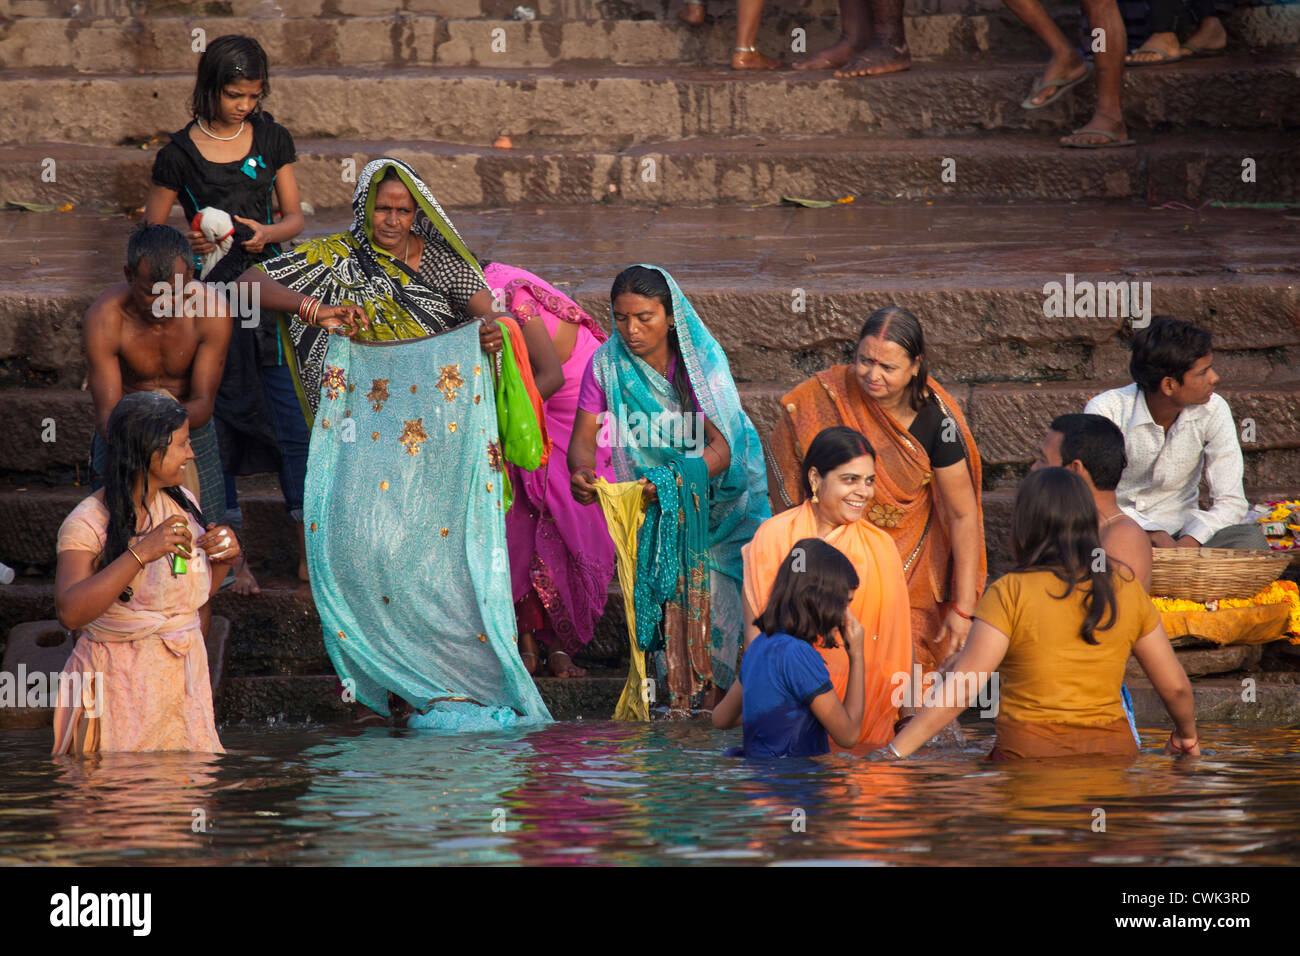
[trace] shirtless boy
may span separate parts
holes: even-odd
[[[100,488],[107,455],[105,432],[110,413],[125,393],[165,390],[187,408],[194,459],[192,467],[197,471],[200,509],[209,520],[224,521],[224,492],[216,434],[211,422],[213,404],[221,379],[232,326],[228,308],[222,296],[201,295],[199,284],[188,287],[194,292],[177,302],[174,289],[183,288],[194,278],[190,243],[180,232],[164,224],[138,228],[129,239],[124,282],[111,286],[90,307],[83,322],[83,339],[97,424],[91,450],[92,488]],[[169,291],[156,294],[165,283]]]
[[[1127,463],[1124,436],[1118,427],[1108,419],[1095,414],[1066,414],[1055,419],[1042,443],[1033,468],[1063,467],[1081,476],[1093,494],[1100,520],[1100,545],[1109,557],[1128,566],[1145,589],[1150,590],[1152,544],[1140,525],[1120,509],[1115,490]]]

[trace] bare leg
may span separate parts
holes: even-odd
[[[1083,74],[1086,68],[1083,59],[1076,49],[1071,46],[1059,28],[1046,12],[1039,0],[1004,0],[1005,5],[1049,47],[1051,58],[1043,73],[1043,88],[1031,97],[1032,103],[1039,104],[1052,96],[1062,83],[1075,79]],[[1123,48],[1122,20],[1119,50]]]
[[[527,673],[531,675],[535,674],[539,661],[538,648],[532,632],[524,632],[519,635],[518,647],[521,660]]]
[[[303,582],[309,581],[309,577],[306,553],[304,524],[301,522],[296,522],[296,537],[300,559],[298,570],[298,579]]]
[[[1105,144],[1113,141],[1108,137],[1101,135],[1096,131],[1106,131],[1122,140],[1127,139],[1127,131],[1122,117],[1121,96],[1125,40],[1125,28],[1116,0],[1083,0],[1083,5],[1091,26],[1104,30],[1105,50],[1094,54],[1097,88],[1097,105],[1093,117],[1078,132],[1062,138],[1062,145]]]
[[[677,12],[677,19],[691,26],[701,26],[705,21],[706,10],[704,3],[693,0],[687,0],[682,9]]]
[[[911,58],[903,23],[903,0],[870,0],[872,37],[868,44],[846,68],[835,73],[837,77],[871,76],[903,71],[910,68]]]
[[[841,37],[836,43],[805,60],[798,61],[792,65],[797,70],[814,70],[837,69],[845,65],[857,53],[866,47],[871,37],[871,19],[869,0],[840,0]]]
[[[764,4],[764,0],[737,0],[737,11],[736,48],[732,53],[731,67],[735,70],[767,70],[779,68],[782,63],[766,56],[754,49]]]

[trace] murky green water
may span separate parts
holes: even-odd
[[[627,725],[609,722],[569,722],[528,733],[447,737],[411,731],[310,728],[227,729],[221,737],[232,752],[222,757],[167,754],[115,754],[87,760],[49,758],[50,730],[0,734],[0,864],[625,864],[858,862],[877,865],[1044,864],[1294,864],[1300,857],[1300,731],[1203,726],[1203,758],[1177,761],[1151,751],[1129,761],[1061,760],[992,765],[982,760],[991,743],[991,725],[968,726],[969,746],[894,765],[836,756],[806,761],[747,761],[721,756],[740,733],[719,734],[700,724]],[[1153,729],[1143,737],[1152,748],[1164,735]]]

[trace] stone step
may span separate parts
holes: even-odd
[[[38,498],[46,492],[30,480],[25,491],[10,490],[21,477],[55,476],[70,470],[78,483],[88,481],[85,466],[93,424],[93,408],[89,394],[75,389],[0,389],[0,419],[10,423],[10,440],[0,447],[0,474],[11,474],[9,487],[0,486],[0,501]],[[948,381],[947,386],[964,409],[992,484],[1002,472],[1017,473],[1032,462],[1046,425],[1057,415],[1082,410],[1090,397],[1110,387],[1126,384],[1123,378],[1106,382],[1002,383],[971,385]],[[1222,385],[1219,391],[1229,403],[1240,430],[1246,464],[1245,481],[1250,485],[1283,487],[1300,476],[1300,383],[1294,381],[1267,385]],[[780,398],[794,383],[775,385],[742,385],[741,399],[761,435],[767,435],[780,413]],[[43,544],[31,552],[0,550],[0,559],[11,565],[23,553],[28,563],[39,563],[30,555],[44,553]]]
[[[214,613],[229,619],[229,635],[226,647],[227,686],[240,677],[322,674],[332,671],[309,586],[283,579],[262,579],[260,595],[240,596],[227,590],[219,592],[211,601]],[[54,619],[53,581],[23,577],[11,585],[0,586],[0,640],[18,623]],[[590,644],[575,657],[580,665],[614,666],[627,658],[628,639],[621,595],[616,580],[611,584],[609,600]]]
[[[559,147],[610,148],[700,136],[950,136],[979,131],[1038,131],[1044,135],[1081,125],[1092,112],[1089,92],[1042,110],[1026,112],[1017,106],[1038,67],[1030,61],[1018,66],[935,65],[849,84],[824,75],[777,73],[738,75],[729,70],[676,67],[665,70],[620,67],[498,70],[465,68],[285,70],[277,72],[268,108],[296,137],[396,141],[433,139],[489,145],[506,129],[520,148]],[[188,73],[135,76],[37,77],[15,70],[0,74],[0,99],[15,106],[0,114],[0,144],[28,144],[49,138],[49,116],[59,116],[59,140],[96,146],[145,142],[185,125],[193,79]],[[1125,77],[1126,120],[1135,134],[1166,128],[1259,130],[1293,128],[1300,116],[1300,65],[1292,58],[1264,55],[1188,61],[1167,68],[1129,71]]]
[[[882,204],[862,202],[827,209],[559,206],[451,213],[454,221],[477,254],[528,267],[565,289],[602,322],[607,322],[609,281],[629,262],[657,261],[674,274],[730,358],[733,373],[741,384],[791,385],[821,367],[846,361],[864,316],[889,303],[910,308],[923,320],[932,342],[929,359],[937,378],[950,384],[1007,381],[1104,381],[1126,377],[1128,318],[1080,319],[1045,317],[1044,285],[1074,275],[1082,281],[1149,281],[1152,314],[1173,314],[1208,325],[1216,333],[1216,360],[1226,381],[1241,385],[1291,381],[1300,362],[1300,339],[1294,319],[1300,307],[1300,221],[1274,210],[1207,209],[1198,213],[1111,203]],[[0,213],[0,385],[80,386],[83,375],[79,318],[102,289],[119,278],[130,219],[76,211],[65,214]],[[313,216],[303,238],[348,228],[346,213]],[[42,400],[29,398],[28,420],[37,412]],[[706,235],[710,255],[699,255]]]
[[[1192,680],[1197,722],[1228,723],[1251,726],[1288,727],[1300,722],[1300,684],[1286,678],[1294,676],[1288,674],[1255,673],[1235,676],[1197,678]],[[1133,698],[1136,719],[1140,726],[1171,727],[1170,719],[1159,697],[1145,677],[1125,681]],[[1248,685],[1253,689],[1253,694],[1243,693]]]
[[[1052,137],[1022,134],[944,139],[766,139],[745,136],[697,138],[610,150],[501,149],[445,143],[370,143],[324,140],[299,141],[294,169],[302,198],[318,210],[349,206],[354,184],[341,178],[344,168],[360,169],[381,149],[420,170],[445,206],[467,207],[530,203],[599,203],[653,205],[693,203],[773,203],[785,196],[807,198],[854,196],[856,200],[1079,200],[1145,198],[1155,202],[1257,202],[1264,196],[1275,202],[1300,202],[1300,170],[1293,161],[1294,134],[1255,130],[1227,140],[1208,133],[1151,135],[1137,148],[1102,152],[1061,149]],[[154,150],[135,147],[93,147],[50,143],[0,148],[0,195],[6,200],[61,206],[124,209],[141,208],[148,193]],[[1255,179],[1242,182],[1242,156],[1253,158]]]
[[[210,18],[222,23],[240,19],[263,21],[349,17],[434,16],[451,19],[510,19],[520,5],[530,8],[538,19],[607,20],[673,19],[681,4],[676,0],[530,0],[522,5],[518,0],[222,0],[218,4],[208,0],[0,0],[0,18],[59,18],[79,21],[101,18],[148,18],[173,17]],[[905,0],[905,12],[909,15],[996,12],[1004,9],[1001,0]],[[838,15],[838,0],[780,0],[765,7],[767,16],[786,14],[829,17]],[[734,18],[733,5],[715,0],[706,6],[710,23]],[[1049,0],[1044,5],[1055,17],[1078,8],[1062,0]]]
[[[118,20],[21,19],[0,27],[0,69],[32,69],[85,73],[194,71],[200,54],[194,50],[194,30],[203,30],[207,41],[226,33],[254,35],[265,49],[274,72],[297,67],[446,66],[502,68],[539,67],[586,62],[610,65],[647,66],[686,63],[727,65],[735,39],[731,24],[696,30],[674,20],[544,20],[536,21],[448,19],[432,16],[257,20],[222,17],[170,17]],[[997,15],[931,14],[904,20],[912,56],[924,60],[986,54],[995,49],[1003,58],[1034,55],[1036,38],[1008,13]],[[764,19],[757,41],[759,47],[790,62],[834,43],[839,37],[838,18],[781,13]]]
[[[338,695],[338,680],[333,673],[316,675],[274,676],[248,676],[231,678],[217,716],[219,724],[247,722],[295,722],[311,721],[327,723],[350,721],[350,711]],[[535,679],[538,689],[553,717],[558,720],[594,719],[610,720],[625,683],[625,675],[615,670],[589,671],[588,677],[563,679],[542,677]]]

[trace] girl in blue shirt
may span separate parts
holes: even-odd
[[[743,745],[737,754],[749,757],[806,757],[829,753],[828,733],[843,748],[857,744],[864,710],[863,654],[863,628],[847,607],[860,582],[850,560],[834,547],[815,537],[799,540],[781,564],[767,607],[754,622],[761,632],[745,652],[740,673],[713,714],[713,725],[721,730],[743,724]],[[835,695],[825,663],[813,645],[819,638],[825,647],[845,646],[851,662],[845,703]]]

